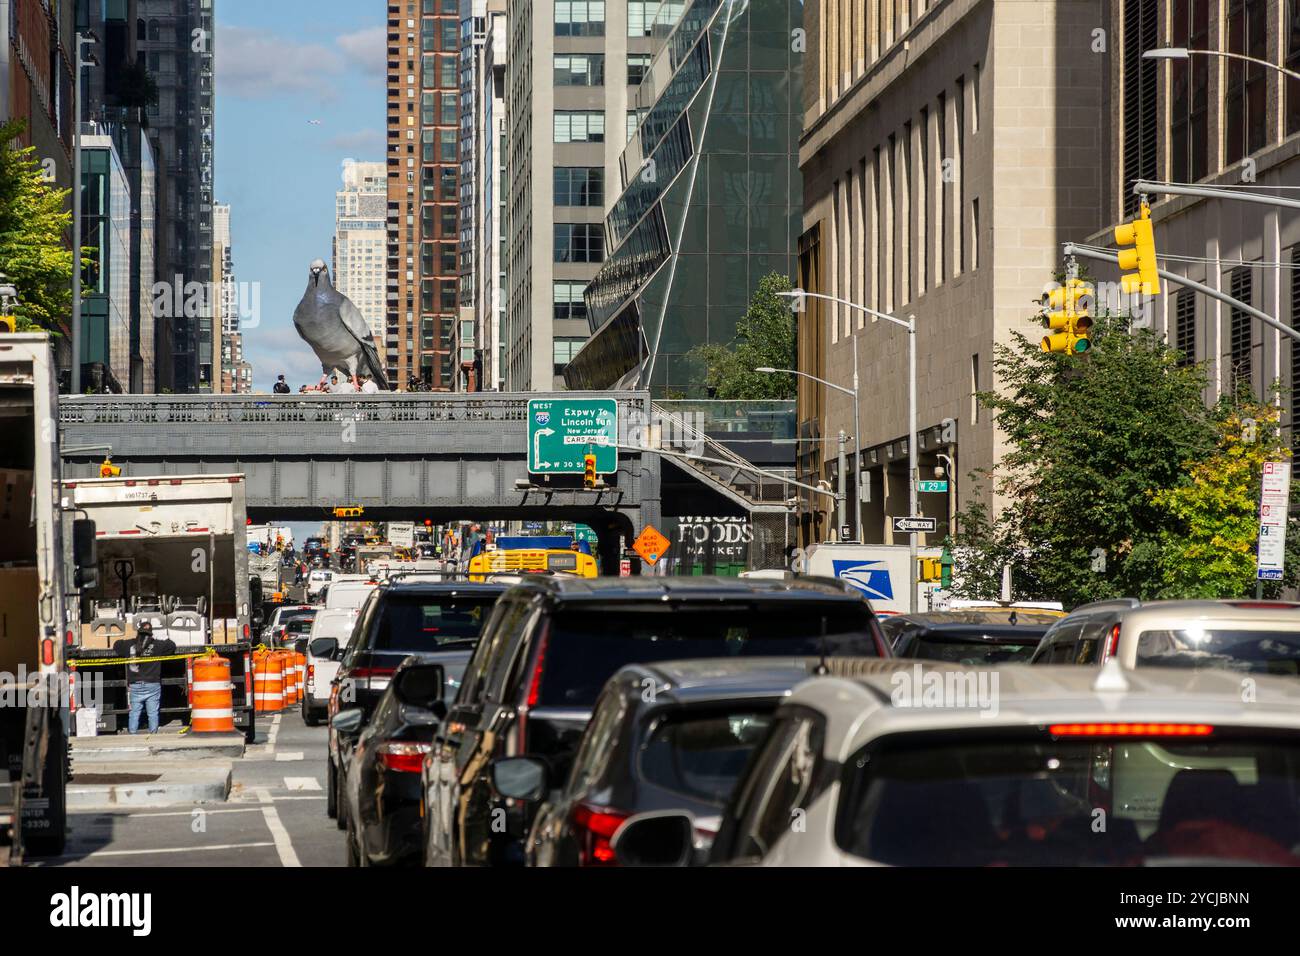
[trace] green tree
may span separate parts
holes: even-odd
[[[19,294],[15,312],[19,329],[35,326],[57,333],[61,322],[65,323],[71,311],[72,252],[64,243],[71,225],[71,212],[66,208],[69,191],[52,188],[45,182],[33,148],[15,148],[13,144],[24,128],[20,120],[0,126],[0,269],[14,284]]]
[[[776,294],[793,288],[788,278],[778,273],[771,273],[761,279],[744,315],[738,323],[735,338],[729,346],[713,343],[698,346],[688,354],[704,367],[704,382],[715,398],[726,400],[767,399],[792,399],[795,395],[794,376],[787,374],[768,374],[754,372],[757,367],[793,368],[796,360],[794,319],[788,300]]]
[[[994,367],[1001,389],[977,396],[992,411],[1009,449],[996,470],[992,486],[1009,503],[978,543],[1010,554],[1017,596],[1062,600],[1067,607],[1093,600],[1122,596],[1154,597],[1160,588],[1159,561],[1168,512],[1156,503],[1156,494],[1179,483],[1186,462],[1202,459],[1215,445],[1216,429],[1201,398],[1206,379],[1201,367],[1180,365],[1180,355],[1149,329],[1133,329],[1128,316],[1098,316],[1089,353],[1079,354],[1044,353],[1036,342],[1016,333],[1011,344],[995,348]]]
[[[1225,396],[1214,410],[1218,435],[1215,450],[1203,459],[1187,463],[1185,477],[1177,486],[1157,492],[1152,502],[1169,517],[1162,531],[1158,564],[1163,597],[1214,598],[1240,597],[1253,593],[1256,580],[1259,495],[1264,462],[1290,460],[1291,453],[1281,440],[1279,406],[1259,401],[1246,389],[1233,396]],[[1295,576],[1294,562],[1288,562],[1290,573]],[[1279,585],[1270,585],[1269,591],[1277,592]]]

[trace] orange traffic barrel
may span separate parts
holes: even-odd
[[[231,665],[227,659],[218,655],[195,658],[193,665],[191,721],[191,731],[196,733],[213,732],[233,732],[235,728],[233,713],[233,687],[231,681]]]
[[[306,691],[306,674],[307,660],[306,655],[300,652],[295,652],[299,698],[300,702],[305,697]]]
[[[283,706],[283,669],[282,658],[279,652],[259,652],[261,659],[255,663],[255,711],[260,712],[279,712]]]
[[[296,652],[286,650],[282,652],[283,656],[283,662],[284,688],[283,693],[285,706],[289,707],[298,703],[299,695],[299,685],[296,664]]]

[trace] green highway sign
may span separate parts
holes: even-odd
[[[609,474],[617,471],[617,402],[612,399],[576,399],[530,400],[528,404],[528,472],[535,474],[584,474],[584,456],[589,448],[595,454],[597,474]]]
[[[947,480],[924,480],[919,482],[919,492],[946,493],[949,489]]]

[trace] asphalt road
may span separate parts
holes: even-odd
[[[211,867],[342,866],[346,863],[343,835],[325,813],[327,727],[306,727],[297,708],[258,721],[257,739],[233,765],[232,788],[228,802],[184,807],[80,812],[70,815],[71,834],[64,856],[31,862],[47,866],[192,866]]]

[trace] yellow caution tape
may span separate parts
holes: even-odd
[[[96,659],[73,659],[65,661],[69,666],[74,667],[81,665],[124,665],[136,663],[168,661],[207,656],[209,651],[198,652],[165,656],[145,657],[115,657]]]

